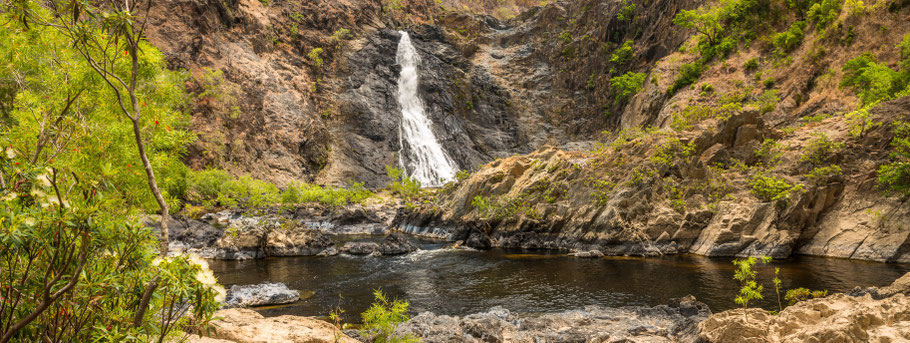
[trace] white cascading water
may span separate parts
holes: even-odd
[[[420,181],[423,186],[435,187],[440,185],[454,176],[457,169],[454,163],[442,148],[431,128],[432,123],[424,112],[424,105],[418,95],[418,89],[419,79],[417,69],[420,62],[420,57],[407,32],[399,31],[401,37],[397,48],[396,61],[401,67],[398,83],[398,99],[401,109],[402,118],[399,135],[401,149],[399,153],[399,165],[406,171],[408,175]]]

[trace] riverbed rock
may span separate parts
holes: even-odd
[[[604,253],[598,250],[590,250],[588,251],[582,251],[572,252],[567,255],[578,258],[595,258],[604,257]]]
[[[220,318],[212,322],[214,330],[210,336],[200,338],[194,335],[190,336],[189,342],[196,343],[233,342],[238,343],[359,343],[359,341],[352,339],[327,322],[313,318],[287,315],[267,318],[252,310],[246,309],[228,309],[217,311],[213,317]]]
[[[380,247],[378,243],[372,242],[347,242],[340,251],[352,255],[370,255],[374,253],[379,252]]]
[[[251,307],[258,306],[286,304],[298,301],[300,299],[300,295],[298,291],[289,289],[284,283],[263,283],[254,285],[233,285],[227,292],[223,308]]]
[[[383,255],[400,255],[409,253],[417,250],[420,248],[402,233],[392,233],[383,240],[378,249],[379,252]]]
[[[526,316],[521,316],[501,307],[495,307],[486,312],[459,317],[455,316],[437,315],[427,312],[419,314],[397,328],[396,334],[416,336],[426,343],[497,342],[526,343],[539,342],[694,342],[697,337],[696,324],[711,314],[707,306],[691,297],[671,300],[668,304],[651,307],[633,307],[611,308],[596,306],[588,306],[581,310]]]
[[[910,342],[910,297],[904,294],[909,290],[910,272],[890,286],[882,288],[882,293],[875,292],[867,293],[858,296],[847,294],[836,294],[821,298],[806,300],[786,308],[777,315],[773,315],[764,310],[756,308],[731,310],[715,314],[699,324],[700,338],[707,342],[720,343],[759,342],[784,343],[847,342]]]

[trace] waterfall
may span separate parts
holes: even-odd
[[[425,115],[423,102],[418,95],[418,89],[419,79],[417,69],[420,62],[420,57],[407,32],[399,31],[401,36],[396,55],[396,62],[401,66],[401,70],[398,82],[398,100],[400,105],[402,118],[399,130],[399,138],[401,149],[399,153],[399,165],[410,176],[420,181],[423,186],[437,187],[453,177],[457,169],[454,163],[445,152],[433,133],[431,120]]]

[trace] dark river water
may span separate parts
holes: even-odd
[[[409,300],[412,313],[429,311],[440,314],[461,315],[485,311],[494,306],[502,306],[517,313],[550,312],[581,308],[586,305],[618,306],[663,304],[669,299],[691,294],[717,312],[735,307],[733,298],[738,290],[731,259],[684,255],[655,258],[612,257],[591,259],[579,259],[543,251],[517,251],[496,249],[487,251],[444,249],[444,243],[422,242],[423,250],[403,256],[389,257],[338,256],[330,257],[292,257],[242,261],[211,261],[210,265],[221,283],[225,285],[282,282],[301,292],[302,300],[294,304],[257,309],[266,316],[288,314],[323,317],[340,302],[348,322],[354,322],[373,300],[372,291],[377,288],[394,297]],[[772,262],[771,266],[758,265],[759,278],[765,283],[765,300],[759,303],[766,308],[775,310],[777,302],[770,280],[774,267],[779,267],[784,289],[803,287],[837,292],[849,290],[858,285],[885,286],[910,270],[910,264],[890,264],[811,257],[796,257],[788,260]]]

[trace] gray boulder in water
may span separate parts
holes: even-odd
[[[671,300],[668,304],[651,307],[640,306],[616,308],[589,306],[581,310],[533,315],[517,315],[502,307],[495,307],[486,312],[457,317],[435,314],[428,312],[421,313],[396,328],[396,336],[411,335],[426,343],[500,342],[695,342],[698,338],[697,325],[711,314],[707,306],[690,296]]]
[[[341,251],[351,255],[370,255],[379,250],[379,244],[372,242],[348,242],[342,247]]]
[[[420,248],[403,234],[399,233],[392,233],[385,238],[379,247],[379,252],[384,255],[400,255],[409,253],[417,250]]]
[[[256,306],[274,305],[291,303],[299,300],[300,296],[298,291],[289,289],[284,283],[263,283],[254,285],[234,285],[228,291],[225,300],[223,308],[251,307]]]

